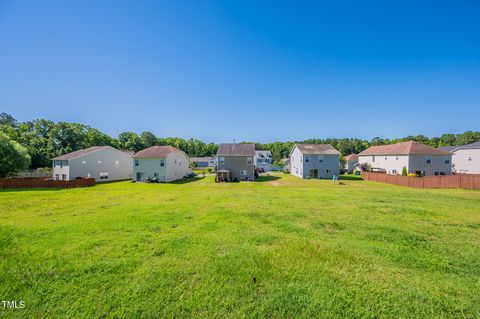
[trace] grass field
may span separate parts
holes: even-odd
[[[137,184],[126,182],[104,184],[89,188],[61,190],[0,191],[0,300],[24,300],[25,310],[0,310],[0,318],[43,318],[60,317],[83,318],[111,317],[154,318],[164,317],[187,318],[236,318],[240,317],[271,318],[476,318],[480,317],[480,192],[463,190],[419,190],[356,180],[344,180],[345,185],[332,185],[331,181],[303,180],[281,174],[274,177],[263,177],[256,183],[215,184],[212,177],[176,184]]]

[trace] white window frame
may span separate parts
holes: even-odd
[[[134,160],[134,165],[137,166],[139,166],[139,160],[137,159]]]
[[[247,163],[247,165],[253,165],[253,158],[251,157],[247,157],[247,161],[246,159]]]
[[[162,159],[160,161],[160,167],[164,167],[165,165],[165,161],[166,160]]]
[[[375,162],[375,155],[373,155],[372,158],[372,162]]]
[[[225,162],[225,157],[223,156],[219,156],[218,160],[219,164],[224,164]]]
[[[432,156],[430,155],[426,155],[425,158],[425,164],[431,164],[432,162]]]
[[[451,160],[450,160],[449,156],[444,156],[444,164],[451,164]]]
[[[318,157],[319,163],[324,163],[324,156],[323,155],[319,155]]]
[[[247,175],[247,171],[245,170],[240,170],[240,176],[246,176]]]
[[[309,163],[310,160],[309,155],[304,155],[304,163]]]

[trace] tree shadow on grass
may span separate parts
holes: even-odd
[[[198,176],[193,178],[189,178],[173,181],[167,184],[185,184],[200,181],[204,179],[206,177],[198,177]]]
[[[339,178],[341,180],[346,180],[359,181],[363,181],[362,177],[357,175],[340,175]]]
[[[260,175],[259,177],[255,179],[255,182],[268,182],[275,181],[282,178],[283,177],[271,175]]]

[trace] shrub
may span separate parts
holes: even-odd
[[[407,176],[408,175],[406,167],[403,167],[402,172],[402,176]]]

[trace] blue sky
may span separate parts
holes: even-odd
[[[39,118],[86,123],[114,136],[123,131],[151,131],[159,136],[192,137],[214,142],[245,140],[262,142],[334,137],[397,137],[420,134],[430,136],[480,129],[480,1],[470,1],[166,1],[0,1],[0,111],[10,113],[20,120]]]

